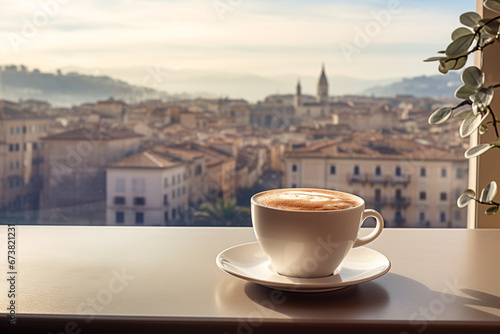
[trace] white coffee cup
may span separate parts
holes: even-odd
[[[377,211],[365,208],[365,203],[363,199],[352,194],[330,190],[305,188],[292,188],[271,190],[255,194],[251,199],[251,213],[254,232],[259,243],[264,252],[268,255],[273,269],[281,275],[304,278],[323,277],[338,273],[342,262],[352,248],[362,246],[376,239],[381,233],[383,229],[383,218]],[[341,197],[343,201],[350,203],[351,207],[338,209],[298,208],[281,208],[269,203],[264,203],[269,194],[279,194],[283,196],[295,196],[300,200],[300,196],[306,196],[310,194],[326,194],[325,196]],[[376,227],[368,236],[358,237],[359,229],[367,217],[374,217],[376,221]]]

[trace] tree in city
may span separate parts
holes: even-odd
[[[500,136],[498,126],[500,122],[491,106],[495,90],[500,87],[500,83],[485,86],[485,74],[477,66],[472,66],[465,69],[461,76],[463,84],[455,91],[455,97],[464,100],[453,107],[442,107],[435,111],[429,118],[429,124],[434,125],[441,124],[451,118],[460,119],[461,123],[459,133],[462,138],[466,138],[477,130],[480,136],[484,134],[493,127],[496,139],[489,143],[483,143],[469,148],[465,153],[465,157],[469,159],[476,157],[491,150],[500,148]],[[428,58],[424,61],[439,61],[438,71],[445,74],[451,70],[458,70],[463,68],[467,62],[468,56],[484,49],[499,41],[500,31],[500,15],[490,18],[482,18],[477,12],[466,12],[459,17],[463,26],[454,30],[451,35],[452,41],[445,50],[439,52],[440,56]],[[457,203],[458,207],[464,207],[473,201],[488,206],[485,213],[491,215],[499,211],[500,203],[494,200],[498,189],[496,181],[491,181],[481,192],[480,196],[472,189],[466,189],[458,199]],[[500,0],[486,0],[483,5],[495,13],[500,13]]]
[[[229,225],[239,226],[244,225],[251,226],[250,221],[249,209],[243,207],[237,206],[235,200],[229,200],[225,201],[218,197],[215,203],[206,202],[200,205],[200,207],[195,212],[193,216],[193,224],[198,225],[231,226]]]

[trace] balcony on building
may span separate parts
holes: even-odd
[[[406,196],[396,196],[390,199],[390,205],[394,207],[405,208],[411,205],[411,198]]]

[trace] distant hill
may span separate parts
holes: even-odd
[[[418,97],[453,97],[456,89],[462,85],[460,73],[454,72],[449,72],[448,74],[444,75],[421,76],[410,78],[405,78],[400,81],[385,85],[381,85],[370,88],[363,91],[363,94],[368,95],[373,95],[379,97],[388,97],[400,94],[401,95],[412,95]]]
[[[149,88],[136,86],[131,85],[123,81],[114,79],[107,76],[96,76],[80,74],[76,72],[72,72],[65,74],[59,73],[45,73],[35,70],[30,71],[24,66],[12,66],[2,66],[0,70],[0,98],[15,101],[22,99],[35,99],[44,100],[56,106],[69,106],[89,102],[93,102],[111,97],[129,102],[139,102],[140,100],[156,98],[168,98],[167,93]]]

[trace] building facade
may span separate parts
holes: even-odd
[[[106,225],[170,225],[182,220],[189,205],[189,179],[186,172],[186,165],[181,160],[172,158],[150,151],[145,151],[122,159],[108,165],[106,169]]]
[[[0,214],[6,219],[18,218],[26,222],[35,222],[38,214],[40,193],[43,181],[42,172],[45,161],[43,154],[43,142],[39,139],[46,136],[51,123],[51,119],[21,108],[19,104],[6,101],[0,101]]]
[[[284,179],[283,183],[284,187],[304,187],[333,189],[353,193],[365,199],[366,207],[375,209],[383,215],[387,227],[466,227],[466,212],[456,206],[456,201],[467,185],[467,162],[461,155],[438,149],[411,141],[380,134],[360,134],[314,146],[287,152],[283,160]]]

